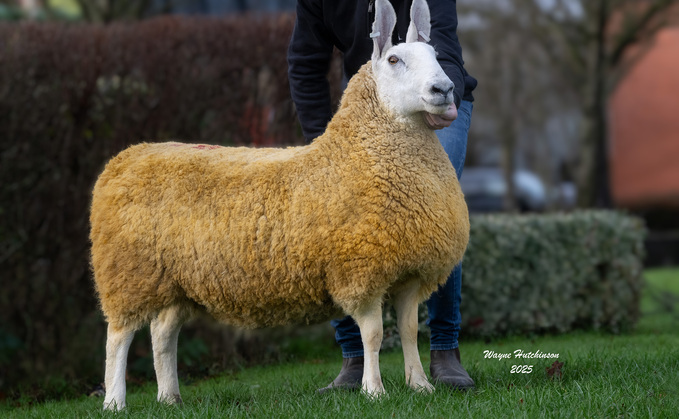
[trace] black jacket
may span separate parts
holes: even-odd
[[[295,104],[305,138],[310,141],[323,133],[332,116],[328,83],[326,77],[335,45],[344,55],[344,73],[347,79],[354,75],[363,64],[370,60],[373,44],[369,36],[374,18],[373,0],[297,0],[297,19],[288,52],[289,78],[292,97]],[[472,92],[478,82],[464,70],[461,47],[456,33],[457,25],[456,0],[429,0],[432,27],[430,44],[438,51],[438,60],[446,74],[454,83],[455,104],[459,107],[461,99],[473,101]],[[409,15],[412,0],[390,0],[397,14],[397,23],[393,38],[394,45],[405,39],[410,20]]]

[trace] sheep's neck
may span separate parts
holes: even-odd
[[[329,124],[325,134],[315,141],[331,143],[327,145],[340,147],[345,153],[350,152],[352,148],[363,149],[367,147],[397,148],[404,152],[404,147],[419,149],[436,140],[434,132],[425,127],[423,120],[419,114],[412,117],[397,117],[382,104],[378,97],[377,88],[369,62],[362,67],[359,71],[351,80],[343,96],[339,109]]]

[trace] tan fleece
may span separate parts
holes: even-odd
[[[454,266],[461,261],[469,236],[468,212],[455,172],[435,133],[419,122],[398,122],[378,101],[371,68],[367,63],[350,82],[338,111],[323,135],[307,146],[282,149],[235,148],[174,143],[140,144],[123,151],[109,162],[94,187],[91,214],[92,265],[102,309],[112,327],[142,327],[163,309],[174,304],[205,311],[220,321],[244,327],[263,327],[293,323],[322,321],[343,311],[350,314],[408,281],[420,282],[420,302],[443,284]]]

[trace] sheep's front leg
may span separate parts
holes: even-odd
[[[418,302],[417,298],[418,294],[419,286],[415,281],[398,292],[394,297],[394,304],[397,315],[397,324],[401,340],[404,355],[405,373],[406,381],[409,386],[417,391],[427,392],[431,392],[435,389],[429,382],[422,366],[417,347],[418,319]]]
[[[128,351],[134,335],[134,329],[127,327],[115,327],[109,323],[107,332],[106,355],[105,378],[105,387],[106,393],[103,408],[110,410],[121,410],[125,408],[126,386],[125,380],[127,359]]]
[[[383,336],[382,309],[382,299],[380,297],[352,314],[360,329],[364,350],[364,370],[362,382],[362,390],[371,397],[379,397],[385,393],[381,378],[379,366],[379,353]]]
[[[179,331],[186,317],[180,308],[176,307],[170,307],[160,312],[158,316],[150,324],[154,362],[154,367],[156,372],[158,387],[158,395],[157,400],[171,404],[181,404],[182,400],[180,395],[177,371],[177,346]]]

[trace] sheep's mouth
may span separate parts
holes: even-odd
[[[422,98],[420,99],[425,103],[425,107],[429,113],[437,114],[441,114],[445,113],[450,105],[454,101],[446,99],[448,98],[432,101]]]

